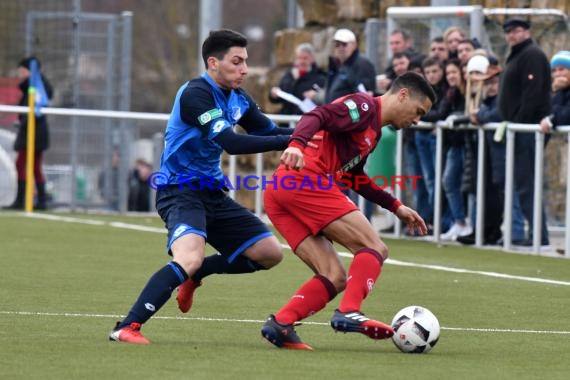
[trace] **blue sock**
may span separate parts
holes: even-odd
[[[149,320],[169,299],[173,290],[186,280],[189,277],[179,264],[171,262],[159,270],[151,277],[125,319],[119,324],[118,328],[124,327],[134,322],[142,324]]]
[[[212,274],[231,274],[252,273],[261,270],[266,270],[267,268],[243,256],[237,256],[232,263],[228,263],[226,258],[220,254],[216,253],[205,258],[202,265],[192,277],[195,282],[198,282],[205,277]]]

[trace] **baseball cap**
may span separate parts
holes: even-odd
[[[521,27],[524,29],[530,29],[530,23],[531,22],[520,19],[508,19],[503,25],[503,29],[505,33],[509,32],[513,29],[517,27]]]
[[[339,29],[335,32],[334,37],[334,41],[338,41],[340,42],[347,43],[356,41],[356,37],[354,33],[351,31],[347,29]]]
[[[482,74],[486,74],[490,63],[487,57],[480,55],[476,55],[471,58],[470,59],[467,64],[467,73],[477,72]]]

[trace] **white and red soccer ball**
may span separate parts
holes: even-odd
[[[392,338],[393,342],[402,352],[409,353],[427,353],[435,346],[439,339],[440,331],[439,321],[431,311],[421,306],[408,306],[397,312],[393,319],[391,324],[395,332]]]

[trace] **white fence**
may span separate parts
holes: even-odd
[[[507,127],[506,152],[506,173],[503,233],[504,237],[503,250],[512,251],[511,233],[514,174],[515,167],[514,158],[514,141],[515,133],[534,133],[536,138],[535,161],[534,206],[534,225],[528,227],[533,229],[533,245],[532,249],[535,254],[541,254],[541,211],[543,195],[544,137],[537,125],[517,124],[508,123]],[[47,115],[56,115],[74,117],[91,117],[104,119],[141,120],[150,120],[166,122],[169,115],[153,113],[75,109],[53,108],[45,108],[41,111]],[[443,129],[452,127],[440,121],[436,126],[436,160],[434,212],[434,232],[433,239],[434,243],[440,243],[441,205],[442,189],[441,185],[443,156]],[[484,130],[493,130],[500,127],[503,123],[490,123],[481,127],[469,126],[465,129],[476,130],[478,134],[478,150],[477,154],[478,166],[477,178],[485,178],[484,154],[486,148],[484,134]],[[477,216],[475,230],[476,237],[475,246],[481,247],[483,243],[484,197],[483,181],[477,180]],[[570,257],[570,191],[567,185],[566,192],[565,224],[564,231],[564,257]],[[396,175],[402,173],[402,133],[398,132]],[[293,127],[298,120],[299,116],[273,115],[268,115],[274,122],[289,123]],[[236,156],[229,156],[228,178],[232,183],[236,183]],[[260,186],[255,192],[255,211],[259,216],[264,212],[261,199],[262,191]],[[19,113],[24,113],[28,111],[27,107],[0,105],[0,112]],[[553,133],[566,134],[568,143],[568,157],[570,157],[570,126],[561,126]],[[261,179],[263,164],[263,154],[256,154],[256,176]],[[401,223],[397,222],[395,228],[395,237],[402,237]],[[417,128],[433,128],[434,124],[422,123]],[[396,186],[396,197],[402,197],[401,189]],[[570,163],[567,167],[566,179],[570,178]],[[230,190],[230,196],[235,197],[235,192]]]

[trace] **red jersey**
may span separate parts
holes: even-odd
[[[367,157],[377,144],[381,136],[380,97],[375,98],[366,94],[361,93],[349,95],[338,99],[333,103],[325,105],[305,114],[295,129],[289,145],[297,147],[304,151],[305,169],[314,173],[325,175],[341,172],[348,172],[358,166],[363,166]],[[323,135],[323,141],[316,140],[312,142],[319,147],[305,149],[307,143],[314,135]]]
[[[363,168],[369,154],[373,151],[381,137],[382,122],[381,117],[381,98],[362,93],[358,93],[339,98],[332,103],[317,108],[303,116],[292,135],[289,146],[301,149],[304,154],[305,166],[301,173],[322,175],[323,176],[336,175],[340,173],[348,173],[354,176],[365,175]],[[371,184],[365,185],[361,184],[355,190],[366,198],[393,212],[401,202],[385,191],[376,189]],[[307,143],[315,135],[322,135],[322,141],[316,140],[311,141],[319,148],[307,147]]]

